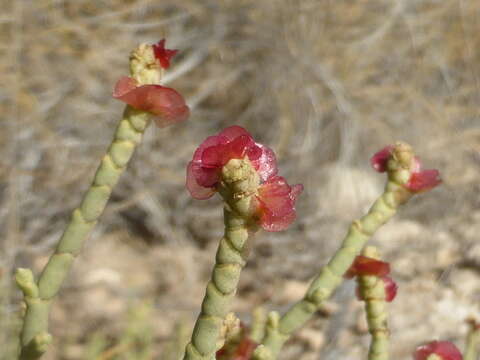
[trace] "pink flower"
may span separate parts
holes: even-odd
[[[345,278],[352,278],[356,276],[376,276],[382,280],[384,284],[385,294],[385,301],[390,302],[396,297],[398,287],[392,278],[387,275],[390,273],[390,267],[389,263],[361,255],[360,255],[355,258],[355,261],[345,274]],[[364,299],[357,287],[357,297],[360,301]]]
[[[444,360],[462,360],[462,355],[456,346],[452,343],[448,341],[433,341],[418,347],[415,352],[413,356],[414,360],[426,360],[431,354],[435,354]]]
[[[167,69],[170,65],[170,59],[179,51],[177,50],[165,49],[165,44],[166,40],[162,39],[157,43],[153,45],[152,45],[154,53],[155,58],[159,61],[161,67],[165,69]]]
[[[415,156],[412,166],[410,179],[408,181],[405,186],[410,192],[417,193],[427,191],[435,187],[441,183],[441,181],[438,170],[434,169],[422,170],[420,160]],[[394,145],[390,145],[377,152],[370,160],[371,164],[374,169],[379,172],[383,172],[387,171],[387,163],[391,156],[394,149]]]
[[[181,95],[174,89],[155,84],[138,86],[135,79],[128,77],[122,77],[117,83],[113,93],[113,97],[126,103],[136,109],[151,113],[156,116],[154,120],[158,127],[164,127],[174,123],[185,121],[189,116],[189,109]]]
[[[303,185],[299,184],[292,186],[288,185],[284,178],[280,176],[274,176],[269,178],[266,182],[259,187],[257,198],[258,202],[258,209],[260,216],[260,225],[267,231],[275,232],[285,230],[295,220],[296,216],[295,203],[298,196],[303,190]]]
[[[422,166],[420,161],[416,156],[414,159],[414,163],[410,179],[405,186],[406,188],[415,193],[427,191],[433,188],[438,185],[442,182],[440,178],[439,171],[434,169],[421,170]]]
[[[188,164],[187,171],[187,180],[186,185],[192,196],[197,199],[207,199],[213,195],[220,180],[220,174],[223,167],[232,159],[241,159],[248,157],[254,167],[257,171],[262,181],[266,180],[277,173],[277,168],[275,155],[271,149],[261,144],[255,142],[250,134],[246,130],[239,126],[232,126],[223,130],[217,135],[208,137],[197,149],[194,154],[192,161]]]
[[[374,154],[370,160],[370,162],[373,168],[378,172],[385,172],[387,169],[387,164],[389,159],[390,159],[394,147],[395,146],[391,145],[386,146],[386,147]]]

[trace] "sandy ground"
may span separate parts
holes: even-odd
[[[276,234],[261,233],[256,238],[251,260],[243,275],[235,310],[248,323],[252,309],[259,305],[282,311],[303,295],[309,280],[335,251],[351,221],[363,214],[382,189],[383,178],[369,169],[368,158],[375,150],[398,139],[411,143],[428,167],[441,169],[443,186],[414,199],[372,239],[392,266],[401,291],[389,308],[393,359],[407,359],[416,345],[430,339],[448,339],[462,347],[466,331],[465,317],[479,315],[480,225],[479,195],[480,151],[480,2],[475,0],[335,1],[242,1],[62,0],[15,1],[1,0],[0,31],[0,112],[0,236],[0,328],[0,360],[11,360],[16,318],[22,298],[11,282],[15,266],[29,266],[38,272],[48,258],[72,210],[80,201],[124,107],[110,96],[115,80],[126,73],[129,51],[141,42],[154,42],[166,36],[169,46],[181,50],[164,81],[185,94],[193,115],[187,123],[161,130],[150,128],[95,231],[78,260],[53,309],[51,329],[56,341],[44,359],[134,359],[122,346],[133,336],[131,312],[147,306],[150,312],[140,322],[143,339],[149,339],[151,352],[141,359],[166,358],[175,323],[190,328],[199,307],[217,243],[223,231],[220,200],[194,201],[183,188],[185,167],[197,145],[207,136],[231,124],[246,126],[259,141],[269,145],[277,152],[282,174],[292,183],[304,183],[305,191],[298,203],[298,221],[288,231]],[[346,283],[331,300],[329,316],[320,314],[287,345],[281,359],[364,359],[368,343],[362,305],[354,299],[354,284]],[[99,337],[106,345],[101,357],[87,355]]]

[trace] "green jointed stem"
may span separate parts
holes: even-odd
[[[200,313],[197,319],[193,332],[191,341],[187,346],[183,360],[214,360],[216,352],[221,344],[221,334],[224,321],[228,313],[237,289],[241,271],[245,265],[249,248],[248,241],[250,232],[256,229],[252,220],[251,207],[252,195],[258,186],[259,182],[258,176],[248,160],[242,160],[232,159],[224,168],[222,172],[223,183],[219,191],[225,202],[224,216],[225,226],[225,235],[220,241],[211,278],[207,286]]]
[[[389,332],[387,324],[387,318],[385,285],[382,279],[375,276],[359,276],[357,280],[360,289],[360,293],[365,302],[365,308],[369,332],[372,337],[368,356],[368,360],[389,360]],[[366,247],[363,253],[364,256],[378,260],[379,256],[377,250],[373,247]]]
[[[474,321],[472,321],[470,330],[467,336],[466,341],[466,346],[464,352],[463,360],[477,360],[478,356],[478,349],[480,342],[480,328],[478,324]]]
[[[144,132],[149,123],[150,114],[127,106],[120,122],[115,132],[114,137],[96,172],[93,182],[85,194],[79,207],[73,211],[70,221],[58,243],[56,248],[36,283],[30,269],[17,269],[16,282],[24,294],[26,308],[21,335],[19,360],[32,360],[40,358],[51,341],[48,330],[49,306],[58,292],[83,244],[100,217],[120,176],[125,169],[136,147],[141,141]],[[130,57],[131,76],[140,84],[158,83],[159,73],[157,68],[150,66],[155,60],[151,47],[142,44]]]
[[[327,264],[320,271],[311,284],[304,298],[295,304],[282,316],[278,318],[278,314],[272,313],[267,324],[266,333],[261,345],[254,351],[253,360],[272,360],[277,357],[283,345],[293,332],[303,326],[330,296],[343,281],[343,276],[349,268],[368,240],[378,229],[395,215],[398,207],[408,201],[412,195],[403,185],[409,180],[412,161],[414,155],[410,146],[402,143],[398,143],[388,164],[388,180],[384,192],[374,203],[367,214],[352,224],[341,246]]]

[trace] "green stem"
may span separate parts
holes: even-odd
[[[79,207],[73,211],[70,221],[58,243],[55,251],[40,275],[37,283],[35,283],[32,275],[24,277],[28,270],[22,269],[17,270],[17,282],[24,293],[27,307],[21,333],[21,347],[20,360],[27,360],[38,359],[43,353],[51,338],[48,334],[48,327],[49,307],[69,272],[73,261],[79,253],[84,242],[102,214],[113,188],[126,167],[136,147],[141,141],[143,133],[147,126],[149,117],[148,113],[136,110],[127,105],[123,118],[115,131],[114,138],[97,170],[92,184],[85,194]]]
[[[324,266],[313,280],[304,298],[295,304],[282,316],[278,318],[277,313],[272,313],[267,324],[266,333],[261,345],[255,351],[253,359],[258,360],[276,359],[283,345],[287,341],[291,334],[305,324],[331,295],[343,281],[343,277],[370,237],[384,224],[394,216],[399,206],[407,202],[413,195],[402,185],[407,182],[410,176],[410,166],[413,155],[410,147],[405,144],[399,144],[397,150],[398,156],[389,162],[389,178],[384,192],[374,203],[367,214],[352,224],[340,247],[328,263]]]
[[[211,277],[206,289],[206,293],[202,303],[201,310],[194,327],[191,341],[187,346],[183,360],[214,360],[216,352],[222,345],[222,330],[225,318],[229,311],[236,293],[241,271],[245,265],[249,250],[249,234],[257,229],[253,218],[251,203],[255,192],[259,185],[258,175],[248,160],[232,159],[222,170],[222,183],[219,189],[225,203],[224,211],[225,233],[219,244]]]
[[[477,323],[473,321],[471,325],[471,328],[467,336],[466,341],[466,346],[464,351],[464,355],[463,359],[466,360],[477,360],[478,356],[478,348],[480,341],[480,328],[479,328]]]
[[[246,255],[245,251],[249,235],[245,218],[225,209],[225,234],[219,245],[216,256],[216,262],[213,269],[211,279],[207,286],[206,294],[203,300],[200,314],[197,319],[194,329],[191,342],[187,346],[184,360],[214,359],[217,348],[224,319],[230,310],[230,307],[236,292],[241,271],[246,262]]]
[[[365,302],[365,309],[369,332],[372,337],[368,356],[368,360],[389,360],[389,332],[387,322],[387,317],[385,285],[382,279],[375,276],[359,276],[357,280],[360,292]],[[367,246],[363,252],[363,256],[379,260],[379,255],[376,248]]]

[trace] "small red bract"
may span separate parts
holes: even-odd
[[[369,275],[380,277],[384,277],[390,273],[390,267],[389,263],[378,260],[361,255],[358,255],[355,259],[353,263],[344,276],[347,278],[352,278],[356,276]]]
[[[158,127],[164,127],[174,123],[185,121],[189,116],[189,109],[185,102],[184,98],[174,89],[155,84],[138,86],[137,82],[133,78],[127,77],[122,77],[117,83],[113,93],[113,97],[126,103],[136,109],[148,112],[156,116],[154,120]]]
[[[444,360],[462,360],[462,355],[456,346],[452,343],[448,341],[433,341],[418,347],[415,352],[413,356],[414,360],[426,360],[429,355],[433,354],[437,355]]]
[[[271,149],[261,144],[256,143],[248,131],[239,126],[232,126],[225,129],[218,134],[207,138],[197,149],[194,154],[192,161],[188,164],[186,185],[192,196],[197,199],[206,199],[212,196],[220,179],[220,175],[222,167],[227,164],[230,159],[242,159],[247,156],[253,166],[257,171],[262,181],[266,180],[277,173],[277,168],[275,155]]]
[[[381,278],[384,283],[385,293],[385,301],[390,302],[392,302],[395,298],[398,290],[398,286],[392,278],[388,276],[385,276]]]
[[[395,146],[391,145],[386,146],[386,147],[374,154],[370,160],[370,162],[373,168],[378,172],[385,172],[387,169],[387,164],[390,157]]]
[[[167,49],[165,48],[165,44],[166,40],[162,38],[159,42],[153,45],[152,46],[154,53],[155,58],[159,61],[161,67],[165,69],[167,69],[170,65],[170,60],[178,51],[179,50]]]
[[[297,198],[303,190],[303,185],[299,184],[290,186],[282,176],[272,176],[265,183],[261,185],[258,191],[257,199],[259,203],[258,210],[260,214],[260,225],[267,231],[275,232],[285,230],[295,220],[296,216],[295,203]]]
[[[415,158],[411,176],[405,187],[415,193],[427,191],[437,186],[442,182],[440,178],[439,171],[435,169],[422,170],[422,166],[420,160],[417,158]]]

